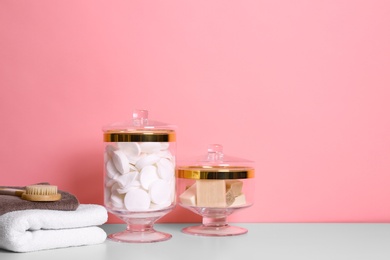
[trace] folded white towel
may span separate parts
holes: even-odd
[[[0,216],[0,248],[16,252],[26,252],[58,248],[96,244],[104,242],[107,236],[104,230],[97,226],[104,224],[107,220],[107,211],[103,206],[91,204],[80,204],[77,210],[73,211],[45,210],[25,210],[10,212]]]

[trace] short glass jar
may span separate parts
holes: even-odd
[[[212,236],[228,236],[244,234],[249,231],[243,227],[232,226],[227,223],[227,217],[237,210],[241,210],[249,207],[253,204],[254,184],[254,178],[255,172],[252,161],[227,156],[223,154],[223,146],[218,144],[214,144],[209,146],[207,155],[197,159],[181,162],[176,171],[178,190],[178,202],[180,206],[202,216],[202,224],[197,226],[191,226],[182,229],[182,232],[193,235]]]
[[[109,212],[119,217],[127,223],[127,227],[125,231],[109,235],[109,239],[120,242],[153,242],[162,241],[172,238],[170,234],[156,231],[153,226],[156,220],[165,215],[173,209],[176,203],[175,155],[176,147],[174,126],[154,121],[148,120],[148,110],[134,110],[132,121],[107,125],[103,129],[105,151],[104,162],[104,200],[105,206]]]

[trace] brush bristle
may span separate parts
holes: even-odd
[[[57,194],[57,186],[51,185],[32,185],[26,187],[26,194],[31,195],[53,195]]]

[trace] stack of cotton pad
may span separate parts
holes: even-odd
[[[105,160],[106,173],[105,192],[105,202],[107,206],[115,210],[138,211],[145,211],[161,209],[170,206],[175,199],[175,161],[174,157],[169,150],[169,142],[119,142],[106,145]]]

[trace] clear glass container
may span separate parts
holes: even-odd
[[[216,144],[211,144],[206,155],[196,159],[187,161],[182,161],[178,166],[176,171],[178,190],[178,202],[180,206],[202,216],[202,225],[183,227],[182,232],[193,235],[210,236],[231,236],[244,234],[249,231],[245,228],[229,225],[227,221],[227,217],[238,210],[241,210],[249,207],[253,204],[254,184],[254,178],[255,172],[252,161],[237,158],[224,155],[222,145]]]
[[[175,155],[176,147],[174,126],[149,120],[147,110],[135,110],[131,121],[112,124],[103,127],[104,145],[104,203],[108,211],[126,222],[128,227],[125,231],[108,235],[109,239],[120,242],[139,243],[163,241],[171,238],[170,234],[154,230],[154,222],[171,211],[176,203]]]

